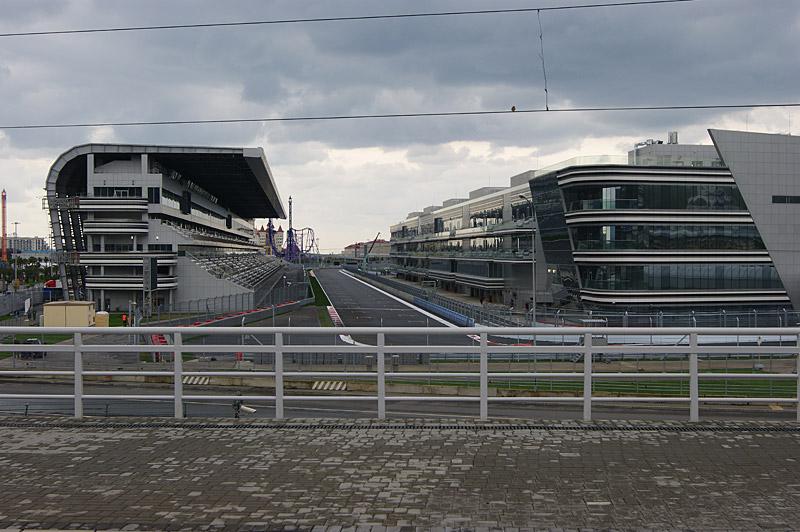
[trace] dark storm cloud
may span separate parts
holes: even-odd
[[[0,97],[13,104],[2,109],[2,123],[134,120],[461,110],[543,106],[543,94],[535,14],[525,14],[217,29],[5,39],[0,44]],[[552,106],[629,105],[795,100],[800,75],[796,58],[798,9],[795,1],[777,1],[755,4],[746,1],[704,0],[689,4],[549,12],[542,14]],[[519,143],[558,147],[582,135],[605,135],[692,123],[697,113],[649,114],[394,120],[266,126],[274,142],[316,141],[342,147],[478,140],[510,145]],[[214,2],[123,2],[15,4],[14,19],[2,21],[5,30],[245,19],[484,7],[487,3],[445,1],[433,3],[312,2],[298,6],[296,2],[221,4]],[[167,141],[242,143],[252,138],[260,126],[206,126],[181,128],[121,128],[115,132],[120,139]],[[12,142],[23,144],[86,136],[87,132],[11,133]],[[507,2],[504,6],[528,5],[523,2]]]
[[[532,14],[502,15],[17,38],[0,38],[0,124],[118,121],[448,111],[544,107],[537,18]],[[342,235],[372,224],[378,229],[420,206],[421,197],[433,203],[483,185],[507,183],[508,175],[536,166],[525,153],[546,157],[569,152],[587,139],[626,138],[619,152],[633,139],[661,135],[668,130],[693,131],[694,140],[708,141],[701,128],[722,123],[731,112],[711,111],[510,115],[487,117],[388,119],[358,121],[7,131],[0,144],[0,166],[14,173],[28,173],[29,189],[40,189],[40,168],[70,146],[91,140],[143,143],[234,145],[264,144],[285,196],[293,192],[311,212],[320,212],[316,225],[325,225],[342,212],[354,213],[335,226]],[[551,107],[690,104],[797,101],[800,72],[796,51],[800,42],[800,5],[794,0],[699,0],[685,4],[545,12],[542,17]],[[0,31],[11,31],[496,8],[531,7],[531,0],[346,1],[261,1],[121,0],[71,1],[4,2]],[[360,166],[332,152],[374,147],[391,154],[404,153],[405,163],[367,153]],[[342,197],[318,199],[314,189],[336,179]],[[487,156],[446,145],[453,142],[483,143],[491,148]],[[370,194],[384,197],[374,213],[363,206],[364,182]],[[517,159],[501,154],[505,147],[521,147]],[[416,192],[396,189],[396,182],[416,185]],[[535,1],[536,6],[574,1]]]

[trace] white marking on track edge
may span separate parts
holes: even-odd
[[[401,299],[378,288],[364,281],[357,278],[348,272],[343,270],[339,270],[340,273],[381,293],[420,313],[441,323],[448,327],[454,328],[458,328],[456,325],[441,318]]]

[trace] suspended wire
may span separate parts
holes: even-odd
[[[430,117],[482,116],[514,114],[557,113],[627,112],[686,110],[743,109],[770,108],[789,108],[800,107],[800,102],[782,103],[717,104],[699,105],[632,106],[591,107],[520,109],[471,111],[401,113],[337,115],[300,116],[249,118],[199,119],[146,121],[93,122],[0,125],[0,130],[21,130],[102,127],[152,126],[253,123],[298,122],[409,118]]]
[[[461,11],[426,12],[374,15],[303,18],[222,22],[182,24],[130,26],[99,28],[74,29],[0,33],[0,37],[16,37],[58,35],[100,33],[185,29],[269,25],[378,20],[434,17],[525,13],[537,11],[555,11],[581,9],[684,3],[698,1],[696,0],[634,0],[636,1],[583,4],[568,4],[536,8],[516,8]]]
[[[543,41],[543,33],[541,19],[541,12],[537,9],[537,15],[539,27],[540,52],[539,56],[540,56],[543,74],[544,85],[545,101],[545,109],[549,111],[549,98],[547,76],[545,61]]]

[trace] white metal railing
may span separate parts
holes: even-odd
[[[3,332],[24,335],[71,334],[73,342],[48,345],[0,344],[0,352],[23,353],[27,352],[72,353],[74,362],[73,370],[33,369],[0,369],[0,376],[73,376],[74,388],[71,394],[18,394],[0,393],[0,399],[73,399],[75,417],[82,418],[84,401],[92,399],[117,400],[147,399],[174,401],[174,417],[183,418],[183,402],[195,400],[238,400],[275,402],[275,418],[284,419],[286,401],[371,401],[376,403],[377,418],[385,419],[387,401],[455,401],[478,402],[480,419],[488,419],[490,403],[516,402],[531,403],[583,403],[583,420],[591,420],[593,403],[629,403],[638,402],[688,404],[690,421],[700,420],[700,403],[796,403],[798,422],[800,414],[800,328],[598,328],[550,327],[546,328],[350,327],[331,328],[205,327],[50,328],[8,327]],[[241,337],[243,333],[249,335],[273,335],[273,344],[246,345],[247,353],[274,353],[274,369],[270,371],[184,371],[183,353],[232,353],[242,351],[243,346],[237,343],[192,345],[185,343],[186,337],[202,335]],[[182,382],[184,376],[274,377],[274,395],[185,395]],[[706,379],[787,380],[796,382],[797,394],[793,397],[713,397],[700,395],[699,382]],[[426,396],[386,395],[386,379],[418,378],[479,378],[479,396]],[[172,393],[159,395],[84,394],[84,376],[152,376],[173,377]],[[489,380],[500,378],[559,379],[583,379],[582,396],[489,396]],[[376,395],[285,395],[285,377],[373,378],[376,382]],[[288,371],[284,369],[284,356],[296,353],[351,354],[375,355],[376,371]],[[386,355],[409,354],[453,354],[478,356],[480,371],[386,371]],[[689,380],[689,396],[652,396],[648,395],[598,396],[591,391],[596,380]],[[84,366],[83,355],[89,353],[157,353],[172,353],[172,370],[89,370]],[[792,373],[740,373],[699,371],[699,358],[755,356],[768,354],[788,359],[794,368]],[[594,371],[595,356],[627,355],[684,357],[688,364],[688,371]],[[507,372],[489,371],[489,363],[498,356],[549,357],[571,355],[576,360],[582,359],[582,371],[531,371]],[[93,343],[104,335],[128,336],[161,334],[172,339],[172,345],[149,345]],[[470,337],[474,343],[462,345],[428,345],[430,336]],[[284,343],[286,336],[296,337],[329,336],[333,341],[327,344]],[[386,340],[410,335],[425,336],[427,345],[394,345]],[[343,335],[375,339],[373,344],[336,342]],[[93,335],[92,343],[84,343],[84,335]],[[525,345],[516,344],[520,338],[527,339]]]

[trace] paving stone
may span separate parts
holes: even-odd
[[[387,423],[352,419],[335,428],[330,420],[243,425],[228,421],[166,423],[162,420],[120,422],[44,420],[19,424],[19,418],[0,418],[0,529],[195,530],[313,530],[352,531],[602,529],[789,529],[800,523],[800,470],[797,466],[800,431],[758,431],[759,427],[794,429],[795,424],[722,423],[719,430],[703,430],[705,425],[636,422],[604,423],[604,430],[579,422],[523,423],[511,428],[506,423],[459,420],[410,420]]]

